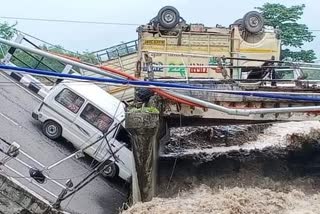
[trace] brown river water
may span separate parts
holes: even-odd
[[[158,195],[152,201],[144,203],[137,203],[122,213],[165,214],[178,213],[185,214],[194,213],[251,214],[283,213],[288,214],[320,214],[320,122],[313,122],[296,122],[282,123],[260,127],[222,127],[180,128],[171,130],[171,141],[163,145],[159,168]]]

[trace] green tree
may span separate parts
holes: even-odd
[[[12,25],[7,24],[9,23],[3,22],[5,23],[0,23],[0,37],[4,39],[8,39],[6,40],[12,39],[12,36],[13,38],[15,32],[14,27],[15,25],[16,27],[16,24]]]
[[[282,59],[289,58],[295,61],[313,62],[316,58],[315,54],[313,50],[309,50],[293,51],[289,49],[290,47],[295,48],[301,48],[305,42],[312,42],[315,37],[305,24],[298,23],[303,13],[305,6],[304,4],[287,7],[281,4],[266,3],[261,7],[256,8],[262,13],[265,20],[265,24],[279,29],[281,33],[282,47],[282,51],[281,55]]]
[[[15,32],[14,27],[17,24],[11,25],[7,24],[9,23],[3,22],[5,23],[0,23],[0,38],[6,39],[9,40],[13,38]],[[0,43],[0,58],[3,58],[4,53],[7,51],[7,46],[4,45]]]
[[[81,52],[83,53],[79,56],[82,62],[86,62],[92,64],[99,64],[99,61],[95,54],[88,52],[90,51],[83,51],[85,52]]]

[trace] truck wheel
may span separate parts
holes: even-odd
[[[246,14],[245,15],[243,19],[243,23],[246,30],[251,33],[257,33],[261,31],[264,25],[264,20],[262,16],[259,12],[255,11],[251,11]]]
[[[115,178],[118,174],[118,168],[116,164],[111,161],[108,161],[106,164],[106,165],[103,171],[102,170],[102,174],[104,177],[111,178]]]
[[[179,23],[180,17],[179,13],[177,9],[171,6],[166,6],[161,9],[160,10],[157,17],[159,22],[161,26],[167,29],[171,29],[173,28]]]
[[[61,137],[62,131],[62,127],[56,122],[51,120],[47,120],[42,126],[42,130],[43,134],[49,138],[49,139],[54,140],[55,140]]]
[[[242,26],[243,26],[243,19],[240,19],[236,20],[233,24],[233,25]]]

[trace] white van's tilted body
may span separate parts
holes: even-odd
[[[61,136],[73,144],[76,148],[81,149],[100,138],[105,133],[110,132],[105,139],[85,150],[86,153],[95,159],[100,162],[104,161],[111,153],[122,147],[115,155],[118,157],[115,168],[116,172],[112,172],[112,177],[116,174],[124,180],[130,180],[133,165],[133,161],[130,143],[127,133],[124,129],[125,105],[120,101],[103,90],[95,84],[84,82],[79,82],[63,81],[53,88],[51,90],[40,105],[34,111],[32,116],[43,123],[43,131],[45,135],[52,139],[56,139]]]

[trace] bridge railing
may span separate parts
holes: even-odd
[[[44,173],[46,178],[44,182],[33,179],[30,175],[30,170],[38,168],[41,169],[45,169],[45,165],[40,162],[25,152],[19,147],[17,143],[11,143],[1,138],[0,143],[0,148],[1,146],[0,154],[1,170],[6,177],[25,180],[29,183],[31,183],[33,187],[41,192],[43,197],[50,201],[54,201],[58,199],[59,195],[62,190],[68,188],[63,184],[59,182],[63,181],[67,181],[69,178],[58,179],[54,179],[49,176],[49,172],[48,170]],[[12,153],[17,152],[16,155]],[[19,168],[19,170],[16,169]]]
[[[135,53],[138,51],[138,40],[135,40],[128,42],[117,45],[103,49],[96,51],[90,53],[93,54],[98,58],[101,63],[114,59]]]
[[[17,66],[22,67],[34,69],[40,69],[47,70],[60,73],[65,73],[69,72],[76,73],[81,73],[80,69],[67,66],[67,64],[61,61],[53,59],[37,54],[10,46],[2,44],[1,48],[1,52],[3,56],[3,63],[11,63]],[[74,52],[63,49],[62,47],[53,45],[30,35],[20,31],[17,31],[16,34],[15,42],[24,45],[28,47],[33,48],[55,54],[55,49],[59,50],[63,52],[71,53],[75,56],[78,56],[79,54]],[[53,79],[45,77],[35,77],[38,79],[45,85],[52,85],[56,82]]]

